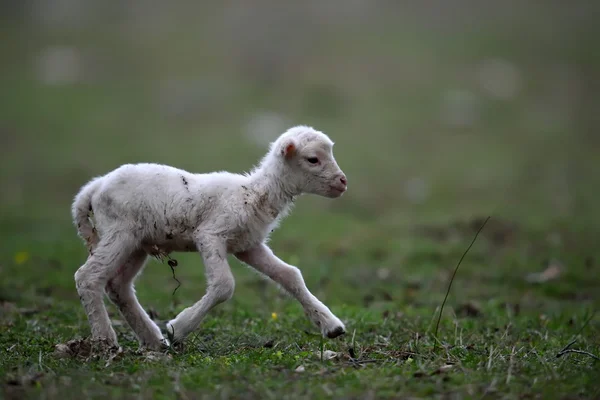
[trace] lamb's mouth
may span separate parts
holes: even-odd
[[[330,190],[337,194],[343,194],[347,189],[347,187],[331,186],[330,184]]]

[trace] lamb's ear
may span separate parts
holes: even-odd
[[[295,143],[293,139],[289,139],[282,143],[281,148],[281,154],[284,158],[288,159],[292,158],[295,154],[297,149]]]

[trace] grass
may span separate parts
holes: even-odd
[[[147,40],[144,26],[113,22],[108,33],[100,16],[84,26],[24,27],[5,20],[1,28],[9,38],[0,47],[8,62],[0,64],[0,86],[13,96],[0,96],[0,235],[0,386],[4,398],[396,398],[600,398],[600,362],[585,354],[560,352],[567,347],[600,356],[600,288],[597,204],[599,181],[593,106],[598,94],[592,89],[600,64],[592,39],[598,25],[565,9],[514,4],[516,19],[499,12],[492,21],[473,18],[473,24],[430,23],[410,14],[397,18],[392,4],[364,29],[340,22],[331,32],[312,27],[319,37],[299,60],[282,49],[275,53],[288,55],[270,81],[248,65],[241,47],[258,45],[251,40],[238,45],[221,38],[221,12],[189,13],[153,30],[163,41]],[[337,160],[350,179],[349,193],[335,201],[304,196],[270,240],[278,256],[301,268],[309,289],[346,322],[347,334],[336,340],[321,340],[298,304],[234,259],[230,260],[236,280],[235,298],[213,310],[182,350],[158,354],[139,351],[134,337],[111,304],[110,311],[123,352],[99,356],[58,357],[54,346],[89,336],[89,328],[72,277],[87,255],[69,219],[71,197],[86,180],[126,162],[155,161],[193,170],[247,170],[266,148],[243,134],[249,118],[264,110],[276,112],[294,123],[309,123],[332,134]],[[197,254],[178,254],[175,273],[182,286],[173,294],[177,285],[166,262],[151,261],[135,286],[141,302],[161,326],[204,294],[203,266]],[[37,82],[32,64],[41,48],[58,44],[74,45],[91,58],[94,74],[89,82],[54,86]],[[520,70],[521,88],[511,99],[495,99],[479,86],[474,70],[489,57],[506,58]],[[444,118],[444,99],[454,90],[468,90],[476,100],[476,118],[465,125],[450,125]],[[200,92],[184,101],[161,86],[174,77]],[[531,283],[526,276],[558,265],[562,274],[544,283]],[[460,265],[450,289],[454,268],[488,214],[492,217]],[[407,181],[425,185],[422,197],[415,200]],[[190,102],[174,115],[169,106]]]
[[[576,264],[569,249],[557,253],[570,261],[568,274],[557,281],[533,286],[512,271],[514,244],[492,242],[499,225],[490,224],[465,258],[454,282],[436,341],[435,322],[451,270],[434,265],[450,265],[460,256],[474,232],[467,231],[451,244],[426,236],[418,237],[407,253],[406,267],[378,270],[382,256],[396,248],[355,247],[345,252],[335,249],[315,250],[320,242],[311,240],[311,225],[297,220],[288,222],[306,240],[286,258],[304,268],[308,286],[347,323],[348,333],[339,340],[321,340],[296,303],[232,260],[238,283],[234,300],[214,310],[181,351],[155,355],[137,351],[137,343],[114,309],[110,308],[124,352],[107,361],[107,357],[59,358],[54,353],[55,345],[90,333],[72,283],[73,264],[85,256],[78,240],[53,241],[52,246],[31,243],[30,260],[21,255],[2,268],[3,304],[0,339],[3,355],[0,362],[6,398],[28,397],[69,398],[133,397],[172,398],[224,397],[229,398],[281,397],[284,393],[294,397],[425,397],[442,394],[463,397],[493,397],[594,398],[600,394],[597,383],[599,363],[589,356],[577,354],[556,355],[572,340],[577,339],[574,348],[600,354],[597,338],[599,322],[591,313],[598,304],[598,275],[586,276],[584,263]],[[183,287],[172,297],[173,282],[167,265],[152,261],[137,286],[140,299],[161,324],[190,302],[199,299],[203,290],[202,268],[196,259],[181,261],[176,271]],[[321,360],[321,346],[336,353],[336,358]],[[39,278],[40,269],[49,274],[42,283]],[[373,265],[359,267],[354,258]],[[286,248],[275,238],[274,249]],[[531,235],[518,231],[519,238]]]

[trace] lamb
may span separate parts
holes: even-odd
[[[118,342],[103,301],[104,293],[115,304],[143,347],[158,351],[170,345],[182,343],[187,336],[197,328],[210,310],[231,298],[234,292],[235,282],[226,255],[231,254],[280,286],[300,303],[307,317],[317,326],[324,337],[335,338],[345,333],[345,325],[307,287],[299,269],[279,259],[267,245],[269,235],[289,212],[296,198],[304,193],[338,199],[347,189],[347,179],[333,156],[333,141],[324,133],[307,126],[295,126],[283,133],[271,144],[268,152],[250,173],[238,174],[223,171],[195,174],[169,166],[149,163],[127,164],[88,182],[76,195],[72,207],[72,215],[80,237],[87,243],[89,255],[85,263],[75,273],[76,288],[90,324],[92,338],[117,347]],[[198,251],[202,256],[207,282],[206,294],[198,301],[182,311],[166,324],[167,339],[163,337],[161,330],[149,317],[138,301],[133,285],[136,276],[140,274],[149,256],[164,256],[174,252],[187,252]]]

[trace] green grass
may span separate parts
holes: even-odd
[[[221,11],[204,5],[205,12],[176,12],[147,39],[147,29],[114,20],[106,31],[102,15],[84,26],[24,27],[8,21],[0,25],[9,40],[0,41],[0,50],[8,62],[0,64],[0,235],[0,392],[3,398],[361,398],[600,398],[600,362],[585,354],[556,355],[574,339],[573,348],[600,356],[600,257],[597,201],[599,186],[595,109],[599,92],[594,89],[600,62],[593,38],[598,32],[591,13],[577,17],[559,6],[514,5],[513,17],[502,13],[468,24],[426,21],[388,6],[366,25],[340,23],[330,30],[313,26],[317,34],[299,59],[280,48],[288,57],[270,80],[246,65],[241,47],[257,43],[221,40]],[[280,257],[302,269],[308,288],[347,324],[347,334],[336,340],[321,340],[296,302],[232,258],[237,290],[232,300],[214,309],[181,350],[157,354],[143,352],[113,306],[107,302],[123,352],[109,357],[59,358],[54,346],[89,335],[89,329],[72,277],[87,255],[69,219],[72,196],[86,180],[126,162],[157,161],[196,171],[247,171],[266,149],[243,136],[247,118],[264,109],[280,113],[294,123],[312,124],[333,136],[337,160],[350,179],[349,192],[337,201],[305,196],[272,237],[271,246]],[[160,325],[203,296],[205,285],[201,260],[197,254],[176,254],[179,290],[168,266],[152,260],[135,286],[141,302]],[[36,81],[32,64],[41,48],[56,44],[73,45],[90,55],[97,79],[72,85],[48,86]],[[493,99],[477,84],[475,67],[490,56],[508,59],[520,70],[521,90],[511,99]],[[450,126],[441,118],[445,95],[454,89],[471,91],[477,99],[477,117],[466,126]],[[189,86],[199,82],[205,93],[192,101],[192,111],[172,116],[160,105],[171,100],[159,88],[169,78],[187,79]],[[455,266],[487,214],[492,217],[457,271],[435,338],[437,317]],[[560,263],[562,275],[539,285],[526,281],[527,274],[544,270],[549,263]],[[404,185],[416,177],[426,183],[429,191],[421,201],[410,201]],[[336,358],[321,360],[321,350],[336,352]]]
[[[568,261],[569,271],[557,281],[532,286],[524,281],[518,265],[540,261],[518,248],[548,246],[533,239],[537,233],[517,231],[518,243],[495,244],[491,238],[499,228],[490,223],[463,262],[455,280],[440,326],[438,343],[434,337],[435,321],[453,265],[469,243],[473,232],[462,233],[453,243],[439,242],[427,236],[413,234],[401,265],[390,261],[397,245],[366,241],[344,252],[335,247],[320,247],[321,241],[310,236],[314,225],[293,217],[287,222],[300,244],[290,251],[277,234],[272,245],[285,258],[304,268],[307,285],[347,323],[348,333],[339,340],[324,340],[323,347],[339,354],[332,360],[320,360],[321,340],[303,314],[300,306],[232,259],[231,263],[238,281],[234,299],[214,310],[180,352],[172,350],[162,356],[140,353],[132,334],[110,305],[123,352],[109,362],[105,358],[65,359],[54,356],[55,345],[90,333],[73,285],[72,273],[86,253],[77,240],[22,241],[19,248],[34,257],[19,265],[12,261],[2,267],[3,308],[0,338],[3,354],[0,364],[6,396],[97,398],[109,396],[171,398],[176,394],[183,398],[214,397],[252,398],[279,397],[286,393],[298,397],[361,397],[373,394],[380,398],[403,396],[425,397],[437,394],[455,394],[462,397],[492,396],[562,398],[570,395],[592,398],[598,396],[599,363],[586,355],[568,354],[557,359],[557,353],[575,338],[574,348],[600,354],[598,335],[599,319],[591,314],[598,305],[598,274],[590,274],[588,265],[567,248],[554,249],[554,255]],[[141,302],[155,313],[161,324],[191,302],[200,299],[204,286],[199,256],[181,257],[177,275],[184,285],[172,297],[173,282],[167,265],[151,261],[137,286]],[[390,269],[384,280],[376,273],[378,267]],[[59,237],[71,237],[67,229]],[[471,312],[463,312],[469,304]]]

